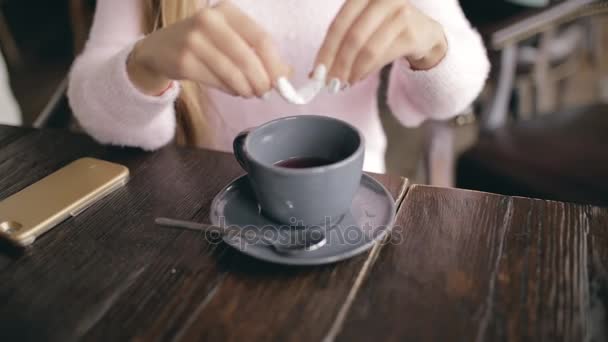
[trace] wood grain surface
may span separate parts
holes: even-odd
[[[604,104],[570,109],[511,124],[486,134],[481,134],[475,146],[460,157],[458,169],[459,178],[458,185],[464,188],[518,196],[534,197],[601,206],[608,206],[608,183],[606,179],[608,172],[608,133],[608,105]]]
[[[0,341],[64,341],[83,340],[192,341],[209,340],[284,341],[457,340],[468,341],[503,340],[529,340],[606,341],[608,334],[608,210],[596,207],[452,189],[408,185],[407,180],[391,176],[375,176],[391,191],[399,206],[396,225],[389,239],[365,254],[343,262],[319,267],[284,267],[253,260],[220,243],[212,243],[200,233],[160,228],[152,222],[159,215],[206,222],[211,199],[223,186],[243,172],[230,154],[171,146],[150,154],[136,149],[102,147],[86,137],[58,131],[0,127],[0,199],[14,193],[77,158],[91,156],[128,165],[132,175],[129,184],[43,236],[30,248],[22,251],[0,243]]]
[[[338,341],[365,340],[401,340],[470,341],[503,340],[507,341],[530,340],[605,341],[608,337],[608,210],[596,207],[497,195],[478,192],[420,186],[412,186],[408,192],[393,234],[402,241],[385,247],[362,287],[338,335]]]
[[[222,339],[241,340],[321,339],[331,331],[337,318],[343,316],[350,300],[356,296],[356,284],[363,280],[380,248],[345,262],[314,268],[288,268],[260,262],[241,255],[223,244],[212,244],[200,233],[160,228],[153,224],[154,217],[165,216],[206,222],[212,197],[231,180],[243,173],[230,154],[200,150],[170,147],[151,153],[130,149],[101,147],[85,136],[67,134],[62,131],[19,129],[0,126],[0,198],[6,197],[79,157],[90,156],[124,164],[131,170],[131,179],[127,186],[97,203],[81,214],[64,222],[42,237],[29,249],[21,252],[3,243],[0,248],[0,341],[143,340],[191,340]],[[391,192],[398,201],[402,201],[408,182],[400,177],[376,176]]]

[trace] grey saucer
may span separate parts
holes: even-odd
[[[326,235],[327,242],[322,248],[293,255],[280,255],[266,244],[247,239],[247,228],[260,232],[260,229],[270,239],[284,237],[292,228],[277,223],[263,216],[260,211],[247,176],[243,176],[232,182],[217,194],[212,203],[210,218],[212,225],[243,227],[242,234],[224,237],[225,242],[243,253],[255,258],[273,263],[291,265],[318,265],[331,263],[353,257],[368,250],[389,233],[394,223],[395,215],[395,203],[390,193],[379,183],[369,176],[363,175],[360,186],[355,196],[349,213],[331,222],[316,226],[310,229],[321,229]]]

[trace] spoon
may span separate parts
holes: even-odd
[[[316,250],[324,246],[327,242],[325,233],[320,230],[304,229],[299,229],[292,233],[288,241],[272,240],[262,234],[257,234],[254,238],[262,240],[272,247],[273,250],[279,254],[292,255]],[[155,224],[165,227],[179,228],[189,230],[205,232],[220,231],[225,236],[232,232],[226,227],[205,224],[194,222],[160,217],[155,219]]]

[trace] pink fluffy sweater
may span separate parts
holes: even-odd
[[[126,60],[135,42],[142,37],[141,24],[141,0],[99,0],[91,33],[83,54],[78,57],[71,72],[68,94],[71,106],[82,127],[92,136],[101,143],[140,147],[147,150],[157,149],[171,141],[175,131],[175,114],[173,104],[179,94],[179,87],[175,87],[158,97],[148,96],[138,91],[130,81],[126,72]],[[409,0],[413,4],[443,25],[448,44],[447,54],[438,65],[427,71],[412,71],[404,59],[396,62],[389,78],[388,103],[394,115],[405,126],[415,126],[427,119],[447,119],[465,110],[480,92],[489,71],[489,63],[480,36],[470,25],[456,0]],[[348,121],[362,131],[366,140],[366,154],[365,167],[367,171],[383,172],[386,140],[378,114],[376,93],[379,83],[379,75],[375,74],[345,91],[333,96],[325,91],[306,106],[288,104],[276,93],[267,100],[236,98],[212,89],[208,94],[213,107],[207,114],[215,139],[213,148],[231,152],[232,138],[240,131],[280,117],[303,114],[320,114]],[[329,25],[345,0],[235,0],[234,3],[266,29],[274,38],[283,57],[295,70],[292,81],[296,87],[304,84]]]

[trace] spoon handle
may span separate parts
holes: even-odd
[[[179,228],[188,230],[199,231],[204,231],[202,232],[213,230],[220,228],[215,226],[189,221],[160,217],[155,219],[155,224],[165,227]]]

